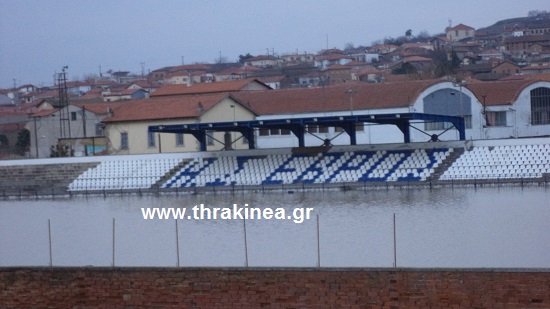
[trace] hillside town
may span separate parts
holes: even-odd
[[[0,89],[0,159],[57,157],[192,151],[202,150],[190,134],[179,134],[161,139],[161,134],[149,132],[148,127],[154,125],[206,122],[242,121],[309,116],[417,112],[464,117],[468,139],[521,137],[550,135],[550,14],[544,13],[524,21],[478,29],[462,24],[450,25],[439,36],[415,35],[408,29],[402,37],[384,40],[369,47],[348,45],[343,49],[328,48],[315,53],[301,52],[278,54],[268,49],[264,55],[239,54],[239,62],[228,62],[221,58],[215,63],[180,64],[138,73],[108,70],[79,81],[66,79],[67,68],[57,75],[56,85],[45,87],[31,85],[15,85],[10,89]],[[296,146],[288,129],[261,129],[256,132],[256,148]],[[210,132],[207,150],[243,149],[250,147],[246,137],[239,133]],[[347,143],[340,127],[310,126],[305,144],[313,147],[329,140],[334,144]],[[402,138],[385,129],[367,124],[357,129],[359,142],[366,143],[399,142]],[[454,137],[445,124],[426,123],[422,128],[428,136],[435,134],[442,139]],[[412,140],[426,140],[425,134],[417,133]]]

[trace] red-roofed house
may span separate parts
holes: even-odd
[[[262,69],[254,66],[246,65],[242,67],[234,67],[228,68],[219,72],[215,73],[215,80],[219,82],[222,81],[238,80],[248,78],[257,72],[262,70]]]
[[[448,40],[453,41],[458,41],[462,40],[466,38],[473,38],[475,35],[475,29],[469,26],[462,24],[458,24],[457,26],[451,27],[446,30],[446,36]]]
[[[260,55],[258,56],[246,59],[245,64],[246,65],[265,68],[268,67],[272,67],[279,66],[282,61],[279,59],[273,56],[269,55]]]
[[[144,89],[139,88],[141,89],[128,89],[114,90],[110,92],[104,94],[103,97],[104,102],[110,102],[122,100],[140,99],[144,99],[149,97],[149,93]]]
[[[212,93],[199,95],[169,96],[156,97],[148,100],[133,101],[127,105],[113,112],[112,116],[102,120],[106,125],[106,133],[110,142],[109,147],[109,154],[125,154],[196,151],[200,150],[198,141],[190,135],[180,134],[156,134],[147,132],[150,125],[191,124],[199,122],[213,122],[243,120],[253,120],[256,114],[251,107],[243,103],[234,96],[227,93]],[[209,132],[207,139],[207,150],[220,150],[228,148],[237,149],[247,149],[248,145],[239,133]]]

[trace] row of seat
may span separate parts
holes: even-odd
[[[475,147],[470,151],[464,153],[441,175],[440,180],[467,179],[484,179],[519,178],[540,178],[545,173],[550,173],[550,145],[541,144],[539,145],[522,145],[487,147]]]
[[[369,182],[390,181],[424,181],[430,178],[441,164],[453,152],[452,148],[438,149],[391,150],[319,153],[314,155],[292,154],[278,154],[259,156],[223,156],[216,158],[197,158],[183,163],[181,159],[160,159],[116,160],[106,161],[83,173],[69,185],[69,190],[104,190],[148,188],[157,183],[178,165],[182,166],[170,179],[162,183],[163,188],[210,186],[257,185],[311,183]],[[439,180],[514,178],[540,177],[545,173],[550,173],[550,145],[523,145],[492,147],[475,147],[463,154],[440,176]]]
[[[427,179],[438,165],[454,150],[450,149],[434,149],[430,150],[418,149],[419,150],[370,151],[323,153],[311,156],[305,155],[274,155],[259,157],[229,157],[198,159],[181,168],[173,177],[163,184],[163,188],[206,186],[255,185],[310,183],[323,183],[381,181],[422,181]]]
[[[117,160],[103,162],[94,167],[89,169],[72,182],[67,188],[72,191],[91,190],[137,189],[144,188],[149,188],[158,181],[172,169],[180,163],[181,159],[163,158],[158,159]]]

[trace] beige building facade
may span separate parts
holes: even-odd
[[[195,113],[183,113],[179,116],[178,110],[171,107],[172,103],[166,104],[158,102],[158,109],[173,109],[173,116],[168,118],[157,118],[154,114],[144,115],[141,120],[122,119],[120,120],[106,119],[105,133],[109,141],[108,150],[109,154],[148,154],[182,152],[192,152],[200,150],[200,143],[192,134],[153,133],[148,132],[149,126],[203,123],[214,122],[227,122],[249,120],[255,119],[255,113],[248,107],[229,95],[220,97],[219,101],[215,102],[211,101],[211,96],[194,96],[190,98],[183,97],[181,104],[188,112],[190,108],[197,109]],[[248,143],[240,133],[234,132],[226,134],[222,132],[210,132],[207,136],[207,151],[218,151],[226,149],[248,149]],[[147,107],[137,106],[135,108],[147,109]],[[200,102],[195,107],[192,101]],[[202,101],[200,97],[206,97]]]

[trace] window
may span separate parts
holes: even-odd
[[[101,123],[97,123],[96,125],[95,123],[95,136],[104,136],[104,134],[103,125]]]
[[[207,138],[207,144],[210,145],[214,145],[214,138],[213,136],[214,132],[212,131],[208,131],[206,132]]]
[[[155,147],[156,145],[155,133],[153,132],[148,132],[148,147]]]
[[[464,120],[465,129],[471,129],[472,127],[472,116],[470,115],[465,115],[463,116]]]
[[[530,91],[531,97],[531,124],[534,125],[550,124],[550,88],[539,87],[534,89]]]
[[[498,112],[487,112],[486,115],[486,126],[492,126],[496,127],[501,126],[505,126],[507,125],[506,116],[506,111],[500,111]]]
[[[360,124],[356,124],[355,128],[357,132],[358,131],[364,131],[364,123],[358,123]]]
[[[269,129],[264,128],[260,128],[259,131],[259,135],[262,136],[269,136]]]
[[[292,132],[288,129],[281,129],[281,135],[290,135],[291,133]]]
[[[71,121],[76,121],[77,119],[77,112],[71,112]]]
[[[280,135],[280,129],[276,128],[272,128],[271,130],[270,128],[270,135]]]
[[[425,130],[444,130],[448,129],[452,127],[452,123],[446,122],[426,122],[425,125]]]
[[[179,133],[175,135],[176,142],[176,146],[184,146],[184,137],[182,133]]]
[[[319,126],[319,133],[328,133],[328,127],[326,126]]]
[[[122,132],[121,135],[121,149],[125,150],[129,149],[128,137],[128,133],[124,132]]]
[[[319,127],[315,125],[308,125],[306,129],[308,133],[318,133],[319,131]]]

